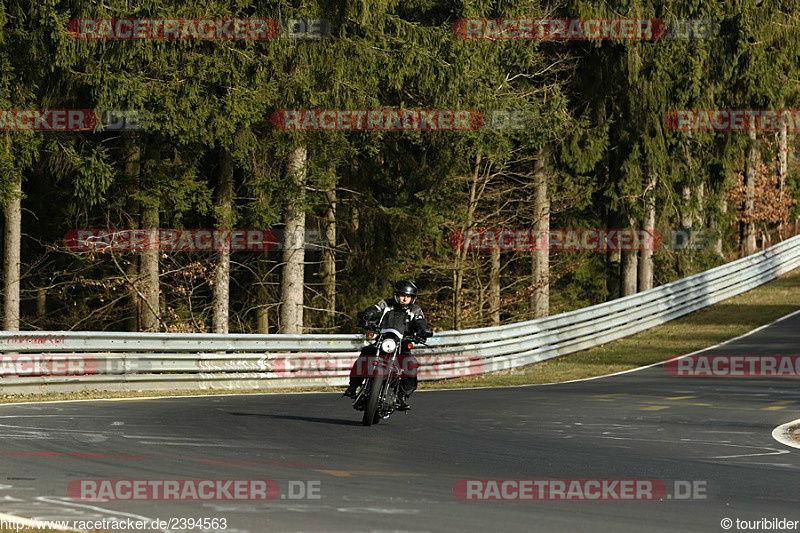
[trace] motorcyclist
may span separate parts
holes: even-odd
[[[415,335],[422,338],[430,337],[432,333],[421,309],[416,303],[417,287],[411,280],[401,280],[394,285],[393,298],[384,299],[356,315],[361,323],[378,321],[378,326],[391,327],[405,332],[406,336]],[[417,371],[420,364],[403,342],[398,362],[402,372],[398,394],[398,410],[405,411],[411,409],[406,400],[417,388]],[[357,390],[363,381],[370,356],[376,356],[376,348],[373,344],[363,348],[350,373],[350,383],[343,395],[354,399],[357,395]]]

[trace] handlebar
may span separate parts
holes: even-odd
[[[378,323],[372,322],[359,321],[357,325],[357,327],[363,328],[372,331],[378,331],[377,324]]]
[[[427,339],[421,337],[415,336],[410,336],[406,338],[414,344],[419,344],[428,347],[427,343],[426,342]]]
[[[419,344],[427,347],[428,346],[426,342],[428,337],[433,335],[432,331],[425,332],[426,336],[412,335],[405,336],[403,340],[407,340],[415,344]],[[374,322],[359,321],[357,325],[359,327],[368,330],[368,331],[379,332],[378,324]]]

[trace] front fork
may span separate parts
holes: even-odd
[[[398,368],[395,376],[391,371],[387,376],[386,371],[386,365],[394,370],[395,362],[399,354],[394,354],[388,362],[379,355],[368,356],[375,359],[371,362],[372,366],[371,370],[376,372],[378,364],[384,367],[379,371],[384,373],[385,378],[382,382],[382,388],[379,399],[379,410],[383,410],[390,388],[396,388],[395,385],[399,386],[398,382],[402,371]],[[353,407],[358,410],[364,410],[364,402],[367,398],[367,392],[371,391],[372,386],[374,382],[372,377],[367,377],[353,403]],[[394,404],[397,398],[395,393],[395,398],[392,398],[392,404]]]

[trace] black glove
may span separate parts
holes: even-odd
[[[375,316],[371,313],[364,311],[362,311],[357,313],[358,322],[358,326],[363,327],[368,327],[373,321],[374,323]]]

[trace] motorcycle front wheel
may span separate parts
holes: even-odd
[[[381,420],[377,412],[380,401],[380,396],[384,378],[382,376],[371,378],[371,384],[369,394],[363,415],[362,424],[366,426],[371,426],[372,424],[376,424]]]

